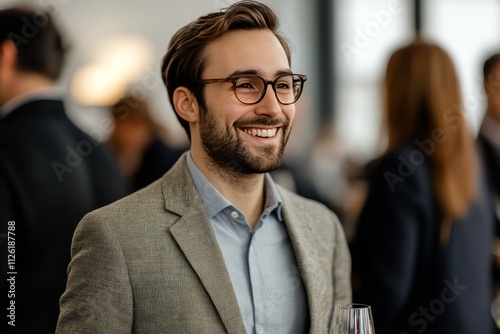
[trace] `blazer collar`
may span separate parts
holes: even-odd
[[[34,101],[45,100],[51,100],[62,101],[64,96],[64,91],[62,88],[54,87],[46,87],[33,90],[29,92],[24,93],[8,101],[0,107],[0,118],[4,118],[13,111],[29,103]]]
[[[235,293],[232,286],[229,274],[226,268],[223,256],[218,244],[209,219],[206,214],[200,199],[196,191],[186,165],[186,152],[163,178],[162,190],[166,209],[179,215],[180,219],[171,226],[169,230],[175,240],[207,291],[221,319],[229,333],[242,333],[246,332]]]

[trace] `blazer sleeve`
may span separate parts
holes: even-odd
[[[8,192],[6,179],[0,173],[0,254],[2,262],[0,280],[1,278],[0,287],[0,292],[3,294],[7,294],[7,272],[11,271],[8,267],[8,260],[9,256],[8,249],[8,241],[10,241],[9,237],[13,236],[16,241],[16,231],[11,231],[9,235],[9,228],[10,224],[14,224],[11,229],[15,228],[15,223],[9,223],[16,220],[10,209],[11,207],[10,203],[11,199]],[[10,257],[15,260],[15,253]]]
[[[2,264],[1,268],[2,272],[0,275],[0,293],[8,293],[7,286],[7,272],[17,272],[16,266],[9,268],[9,260],[14,260],[14,263],[17,263],[15,250],[18,245],[23,226],[21,217],[16,215],[15,203],[20,201],[14,197],[12,184],[15,182],[14,177],[11,172],[13,170],[13,166],[9,164],[8,160],[3,158],[2,154],[0,154],[0,253]],[[13,245],[13,248],[9,248],[9,245]]]
[[[71,252],[72,258],[68,268],[68,281],[66,290],[60,300],[60,313],[56,333],[60,334],[81,333],[121,333],[131,333],[133,324],[133,301],[132,292],[123,251],[118,240],[115,236],[112,224],[94,212],[83,218],[74,233]]]

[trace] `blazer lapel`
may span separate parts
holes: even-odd
[[[289,197],[286,192],[280,191],[280,195],[283,201],[283,215],[300,270],[307,294],[311,326],[311,332],[314,332],[314,324],[316,324],[324,311],[327,295],[325,288],[332,283],[325,280],[328,278],[321,274],[324,264],[321,263],[322,254],[320,254],[318,247],[320,246],[315,239],[308,223],[311,219],[305,210],[301,210],[299,203],[295,203],[292,197]]]
[[[164,178],[165,182],[163,189],[166,209],[182,216],[169,230],[210,296],[221,319],[229,333],[242,333],[246,332],[234,290],[221,252],[210,222],[206,215],[202,204],[194,187],[185,162],[185,155],[180,160]]]

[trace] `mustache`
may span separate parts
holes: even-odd
[[[263,126],[284,127],[288,127],[289,123],[289,121],[285,118],[275,118],[271,119],[267,117],[257,117],[250,119],[238,120],[234,122],[234,126],[239,127],[254,127]]]

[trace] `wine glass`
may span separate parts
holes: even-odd
[[[492,316],[496,325],[499,330],[500,328],[500,294],[497,293],[497,295],[493,300],[491,304],[491,310]]]
[[[373,319],[370,305],[353,303],[351,304],[337,304],[334,310],[331,329],[330,330],[330,334],[375,334]]]

